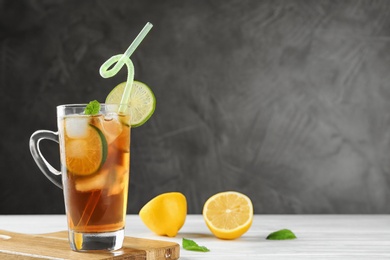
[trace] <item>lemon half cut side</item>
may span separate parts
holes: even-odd
[[[205,203],[203,209],[203,216],[207,226],[215,236],[221,239],[235,239],[241,236],[248,231],[252,224],[253,220],[253,206],[251,200],[245,195],[241,193],[233,191],[227,191],[225,192],[217,193],[209,198]]]

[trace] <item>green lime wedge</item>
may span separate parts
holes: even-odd
[[[130,95],[129,103],[131,116],[131,126],[136,127],[140,126],[146,122],[150,118],[154,112],[156,104],[156,100],[154,95],[150,88],[145,84],[138,81],[134,81]],[[123,92],[125,88],[126,82],[124,82],[117,85],[108,95],[105,101],[106,104],[119,104],[121,100]]]

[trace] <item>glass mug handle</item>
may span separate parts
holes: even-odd
[[[38,130],[31,135],[29,144],[31,153],[33,158],[40,169],[49,180],[53,183],[60,188],[62,188],[62,182],[60,178],[55,178],[55,176],[61,175],[61,172],[57,170],[51,165],[47,161],[42,154],[39,147],[40,140],[47,139],[59,143],[59,139],[58,132],[56,132],[45,130]]]

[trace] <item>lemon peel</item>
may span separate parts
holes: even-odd
[[[152,199],[141,208],[139,215],[144,224],[152,231],[158,235],[162,236],[175,237],[184,224],[186,219],[187,211],[187,202],[186,198],[182,193],[178,192],[167,192],[169,193],[164,193],[157,196]]]

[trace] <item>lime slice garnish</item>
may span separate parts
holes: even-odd
[[[145,84],[138,81],[134,81],[133,83],[129,101],[131,121],[131,126],[136,127],[140,126],[146,122],[150,118],[154,112],[156,104],[156,100],[154,95],[150,88]],[[121,100],[123,92],[125,88],[126,82],[124,82],[117,85],[108,95],[105,101],[106,104],[119,104]]]

